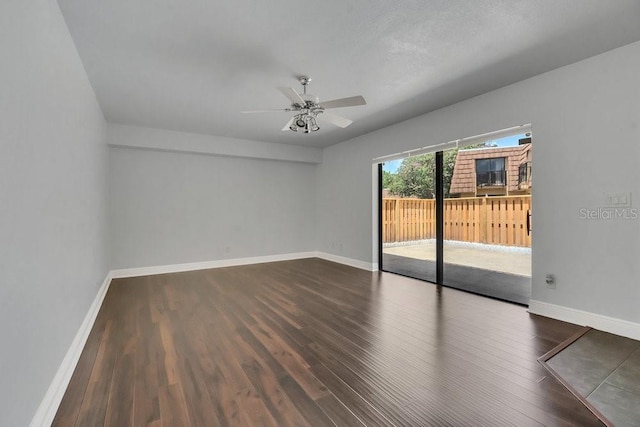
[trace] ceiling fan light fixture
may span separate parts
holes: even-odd
[[[289,128],[292,131],[296,132],[301,128],[305,134],[318,131],[320,128],[317,123],[316,118],[312,115],[308,113],[303,113],[295,116]]]
[[[313,131],[314,132],[319,130],[320,128],[317,123],[315,118],[313,117],[311,117],[309,121],[310,121],[311,127],[311,131]]]

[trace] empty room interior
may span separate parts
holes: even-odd
[[[323,1],[319,2],[225,0],[195,1],[3,0],[0,4],[0,286],[0,426],[218,426],[236,425],[439,426],[640,425],[640,190],[640,0]],[[422,158],[433,162],[433,186],[421,196],[383,180],[405,179]],[[515,276],[526,289],[518,300],[453,285],[456,270],[472,283],[509,288]],[[421,273],[391,272],[387,254],[409,254],[433,246],[433,259],[418,254],[409,260]],[[436,218],[423,229],[412,212],[429,207]],[[456,265],[455,253],[477,254],[474,268]],[[519,253],[529,256],[521,269],[514,260]],[[454,222],[451,205],[465,210]],[[487,227],[477,221],[490,215],[495,220]],[[399,229],[401,221],[411,221],[413,229]],[[500,141],[507,137],[516,142],[505,148]]]

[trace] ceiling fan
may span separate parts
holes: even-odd
[[[257,110],[245,111],[241,113],[285,112],[295,112],[294,116],[290,119],[282,129],[282,131],[290,130],[296,132],[300,130],[306,133],[318,131],[320,128],[317,123],[318,118],[342,128],[347,128],[353,121],[325,110],[336,108],[364,105],[366,105],[365,99],[361,96],[356,96],[320,102],[318,96],[306,93],[307,85],[311,82],[311,78],[307,76],[299,76],[298,80],[303,87],[303,93],[296,92],[293,88],[283,87],[277,87],[291,102],[291,107],[283,109]]]

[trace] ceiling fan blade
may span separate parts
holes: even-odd
[[[263,110],[254,110],[242,111],[240,112],[245,114],[249,113],[258,113],[277,112],[286,112],[291,110],[289,109],[265,109]]]
[[[319,103],[318,105],[326,109],[335,108],[346,107],[353,106],[366,105],[365,99],[361,96],[354,96],[350,97],[332,100]]]
[[[306,103],[302,97],[292,88],[288,87],[278,87],[278,90],[284,95],[294,104],[298,104],[304,106]]]
[[[287,131],[290,130],[290,126],[292,125],[295,118],[296,117],[292,117],[281,130],[283,131]]]
[[[349,119],[343,117],[326,111],[324,111],[318,115],[318,118],[322,119],[339,127],[344,128],[350,125],[353,121]]]

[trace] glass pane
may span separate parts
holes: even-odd
[[[505,158],[495,158],[493,159],[492,160],[492,170],[495,171],[501,171],[505,170]]]
[[[472,154],[460,148],[456,155],[456,164],[474,165],[465,159],[478,156],[478,150],[485,150],[486,158],[475,161],[478,192],[482,186],[507,186],[503,196],[487,196],[486,192],[481,194],[454,194],[444,199],[444,285],[523,304],[528,304],[531,290],[531,237],[527,230],[527,216],[531,208],[530,186],[522,186],[518,184],[521,159],[526,159],[531,146],[518,145],[518,140],[523,136],[493,142],[499,149],[509,148],[508,157],[495,157],[496,146],[474,147]],[[464,179],[465,174],[456,174],[454,165],[454,181],[451,188],[459,188],[463,185],[455,180]],[[514,161],[520,166],[512,171],[505,170],[506,163]],[[522,169],[527,170],[527,165]],[[513,176],[508,176],[509,171]]]
[[[490,171],[491,169],[491,164],[489,159],[479,159],[477,160],[476,161],[476,172],[479,173],[485,173]]]
[[[435,152],[396,161],[386,162],[383,166],[382,234],[383,250],[383,270],[432,282],[436,282],[435,186]]]

